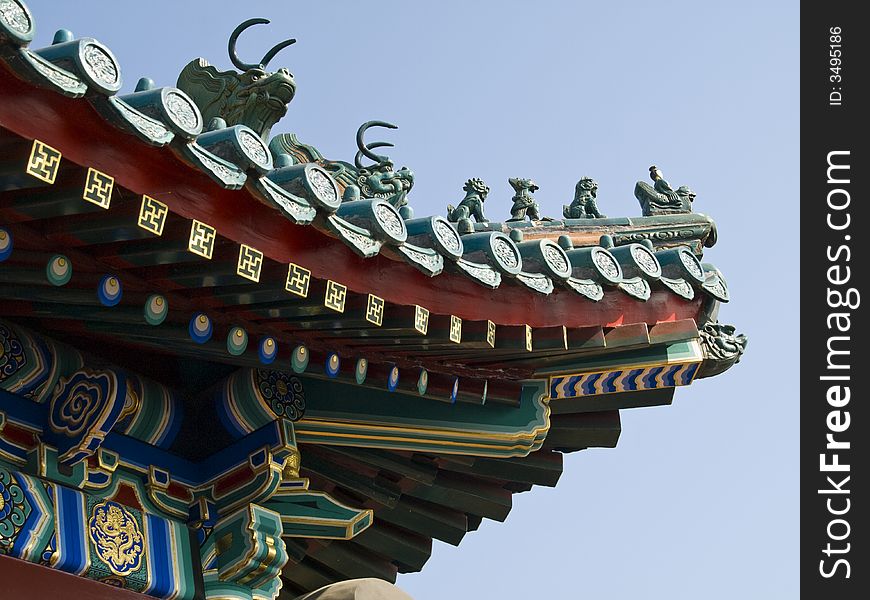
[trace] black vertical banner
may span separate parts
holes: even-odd
[[[870,211],[868,205],[870,110],[865,82],[870,68],[867,49],[870,34],[859,14],[860,3],[814,1],[801,4],[801,166],[794,174],[801,179],[801,485],[801,591],[807,598],[865,599],[870,589],[870,570],[867,563],[870,535],[867,530],[869,472],[867,468],[870,434],[867,388],[863,376],[870,373],[870,339],[867,326],[870,307]],[[788,323],[777,323],[772,326],[789,327]]]

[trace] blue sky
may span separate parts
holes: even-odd
[[[119,59],[128,92],[143,74],[170,86],[188,60],[200,56],[227,69],[226,39],[237,23],[254,16],[273,20],[242,35],[238,45],[241,59],[254,62],[278,40],[296,36],[298,43],[280,54],[271,66],[287,66],[297,77],[297,97],[273,133],[293,131],[331,158],[352,159],[355,132],[362,121],[385,118],[400,128],[383,136],[397,145],[389,154],[417,174],[410,200],[418,215],[438,213],[461,199],[464,180],[481,176],[492,189],[485,207],[491,220],[508,217],[511,193],[507,177],[531,177],[541,186],[536,195],[544,213],[558,216],[580,176],[590,175],[599,183],[599,208],[611,217],[641,214],[632,187],[656,163],[673,185],[689,184],[697,194],[695,209],[716,218],[720,242],[704,255],[725,273],[733,300],[719,314],[751,337],[745,360],[724,375],[678,390],[673,406],[622,411],[623,433],[617,448],[568,454],[560,485],[514,496],[514,508],[505,524],[486,522],[457,548],[436,542],[432,558],[421,574],[401,576],[398,584],[418,600],[534,597],[617,599],[625,598],[670,599],[794,598],[798,596],[798,489],[799,195],[798,2],[789,2],[525,2],[182,2],[133,2],[29,0],[38,30],[34,47],[49,44],[53,31],[62,26],[106,43]]]

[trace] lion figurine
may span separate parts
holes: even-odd
[[[473,217],[477,223],[488,223],[483,211],[483,204],[490,190],[480,178],[471,178],[465,184],[462,190],[466,192],[466,195],[457,207],[448,204],[447,209],[447,219],[451,222],[455,222]]]
[[[566,218],[606,218],[606,216],[600,213],[596,204],[598,185],[591,177],[582,177],[575,187],[575,195],[570,205],[563,206],[563,216]]]

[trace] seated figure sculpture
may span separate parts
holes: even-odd
[[[473,217],[476,222],[481,223],[488,223],[483,211],[483,205],[490,189],[480,178],[471,178],[465,183],[463,190],[467,194],[455,209],[452,205],[448,204],[447,209],[447,219],[451,222],[456,222]]]
[[[566,218],[606,218],[606,215],[601,214],[598,209],[596,203],[598,184],[591,177],[582,177],[575,186],[575,194],[571,204],[563,207],[563,216]]]
[[[668,214],[692,213],[692,205],[695,195],[687,186],[682,186],[675,191],[668,182],[664,179],[661,170],[654,165],[649,168],[650,176],[653,182],[653,186],[641,181],[637,182],[635,189],[635,195],[642,207],[644,216],[650,216]]]

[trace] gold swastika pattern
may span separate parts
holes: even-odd
[[[289,263],[287,279],[285,285],[285,289],[289,292],[304,298],[308,295],[311,274],[310,271],[293,263]]]
[[[210,260],[212,257],[216,235],[216,230],[210,226],[194,219],[191,226],[191,232],[188,247],[189,251]]]
[[[456,343],[460,343],[461,339],[462,319],[456,316],[451,315],[449,337],[450,341]]]
[[[347,290],[346,286],[328,279],[326,290],[324,305],[328,308],[341,313],[344,312]]]
[[[487,324],[487,342],[490,347],[495,348],[496,330],[496,324],[488,319]]]
[[[532,335],[532,329],[529,325],[525,325],[525,332],[526,350],[530,352],[533,350]]]
[[[414,329],[423,335],[427,334],[428,329],[429,313],[428,309],[419,306],[415,306],[415,314]]]
[[[384,299],[369,293],[368,297],[365,320],[378,326],[382,326],[383,320],[385,303]]]
[[[108,209],[110,205],[114,182],[114,178],[90,167],[89,167],[85,184],[82,195],[83,199],[96,205],[104,209]]]
[[[168,206],[165,204],[147,195],[143,195],[137,224],[140,227],[160,237],[163,231],[168,212]]]
[[[252,247],[242,244],[240,248],[239,256],[237,266],[237,274],[240,276],[255,282],[259,282],[264,257],[263,253]]]
[[[59,169],[62,153],[38,140],[34,140],[31,152],[26,169],[26,173],[49,184],[53,184]]]

